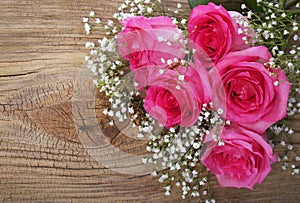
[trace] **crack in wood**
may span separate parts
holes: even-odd
[[[11,77],[15,77],[26,76],[31,74],[38,73],[35,71],[31,71],[29,72],[14,74],[4,75],[0,75],[0,78]]]

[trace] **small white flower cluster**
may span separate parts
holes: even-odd
[[[94,19],[94,23],[98,24],[102,23],[101,22],[100,18],[96,18],[95,16],[95,12],[93,11],[91,11],[89,15],[89,17],[83,17],[83,20],[85,31],[87,35],[91,34],[92,27],[90,23],[91,23],[90,20],[90,18]]]
[[[287,114],[288,116],[292,116],[296,114],[296,113],[300,113],[300,102],[297,102],[296,98],[292,97],[290,97],[288,101]],[[299,95],[298,96],[299,98]]]
[[[255,31],[258,36],[258,44],[268,46],[270,50],[275,58],[275,63],[279,65],[282,68],[284,68],[286,73],[292,73],[299,76],[300,71],[299,70],[300,47],[299,46],[299,23],[295,19],[294,15],[285,11],[284,6],[284,1],[276,1],[279,3],[273,3],[266,0],[257,0],[258,5],[262,7],[264,14],[266,15],[262,18],[256,15],[251,19],[251,24],[253,24],[255,28]],[[291,48],[287,52],[287,45]],[[249,17],[249,11],[248,14]]]
[[[299,69],[300,65],[299,60],[300,56],[299,37],[299,23],[295,19],[294,15],[285,11],[284,6],[284,1],[277,1],[277,3],[273,3],[266,0],[257,0],[258,5],[262,8],[265,14],[263,18],[256,15],[251,19],[251,24],[255,27],[255,31],[257,35],[259,45],[264,45],[269,47],[275,60],[274,62],[282,68],[288,74],[294,74],[294,77],[298,77],[300,72]],[[290,48],[287,52],[287,47],[288,45]],[[248,14],[249,17],[249,11]]]
[[[262,8],[265,16],[262,17],[252,13],[251,11],[247,13],[248,17],[251,16],[250,22],[254,27],[257,37],[257,44],[267,46],[271,52],[274,58],[266,65],[266,67],[281,68],[286,74],[290,82],[299,87],[292,87],[289,97],[287,108],[287,116],[292,116],[300,112],[300,102],[296,100],[299,98],[300,94],[299,86],[300,82],[300,48],[299,30],[300,26],[293,14],[286,11],[284,3],[286,1],[280,1],[270,2],[267,0],[257,0],[258,5]],[[284,162],[281,168],[286,171],[288,167],[291,167],[293,175],[298,174],[299,168],[295,164],[291,164],[290,161],[292,158],[288,152],[294,151],[294,147],[283,140],[285,137],[293,135],[294,131],[280,122],[269,128],[277,136],[273,139],[281,139],[278,141],[281,147],[286,147],[285,154],[280,157]],[[274,86],[278,86],[281,81],[279,79],[274,82]],[[270,72],[271,75],[276,77],[275,73]],[[274,147],[273,143],[270,144]],[[299,6],[299,4],[295,6]]]
[[[288,145],[288,151],[282,156],[280,157],[279,155],[278,161],[283,161],[282,167],[280,168],[285,171],[289,169],[289,170],[292,176],[293,175],[298,175],[299,173],[299,165],[297,162],[297,166],[296,163],[297,161],[298,163],[300,159],[297,155],[293,162],[289,161],[291,159],[288,157],[288,153],[291,152],[293,152],[294,148],[292,145]],[[282,142],[281,145],[283,144]]]
[[[298,155],[296,150],[295,150],[294,146],[287,141],[283,140],[283,137],[287,138],[287,136],[283,136],[282,135],[282,134],[287,135],[285,134],[290,135],[290,136],[294,134],[294,131],[290,128],[286,126],[284,125],[286,124],[276,124],[272,126],[271,125],[270,130],[275,133],[276,137],[275,136],[274,140],[269,140],[273,148],[275,147],[274,142],[279,142],[279,145],[276,145],[276,147],[280,147],[284,149],[283,154],[279,154],[278,159],[278,161],[282,161],[282,170],[288,170],[288,168],[290,168],[291,174],[294,175],[299,174],[299,164],[293,163],[300,161],[299,155]],[[296,158],[293,162],[293,157],[295,153],[296,154]],[[276,140],[279,139],[279,141]]]
[[[178,126],[173,127],[168,130],[162,131],[158,133],[154,133],[155,129],[153,128],[146,132],[150,133],[150,137],[151,141],[147,147],[148,152],[152,153],[152,157],[148,157],[143,160],[146,163],[161,164],[162,168],[167,168],[169,172],[163,173],[159,179],[159,182],[167,181],[169,184],[166,188],[166,195],[170,195],[172,182],[175,181],[177,188],[181,186],[182,192],[182,198],[185,198],[189,194],[194,197],[200,197],[200,191],[203,190],[203,195],[207,194],[206,185],[207,181],[207,177],[202,175],[204,174],[199,171],[200,158],[204,145],[204,137],[212,135],[209,129],[214,126],[221,125],[225,125],[224,120],[219,116],[223,113],[223,109],[219,109],[218,112],[214,113],[209,109],[207,104],[205,104],[196,124],[192,127],[187,128]],[[215,136],[214,139],[222,142],[218,136]],[[152,174],[153,176],[159,175],[155,170]],[[154,121],[150,125],[155,126]],[[196,181],[198,184],[194,185]],[[208,106],[211,107],[212,103]],[[176,175],[172,174],[173,171]]]
[[[120,21],[121,21],[127,18],[127,17],[140,15],[147,16],[153,13],[158,4],[154,3],[153,3],[149,0],[125,0],[124,2],[118,9],[119,12],[114,14],[114,18]]]
[[[115,38],[108,39],[105,37],[98,40],[98,47],[92,42],[87,42],[85,47],[90,49],[90,55],[85,58],[87,65],[95,75],[100,75],[99,79],[94,81],[94,84],[99,87],[101,93],[102,91],[105,95],[110,97],[109,101],[112,107],[104,109],[103,114],[112,117],[116,117],[120,123],[128,119],[135,120],[138,118],[138,112],[136,112],[133,106],[133,101],[135,97],[139,95],[139,92],[134,89],[132,84],[127,82],[131,79],[125,74],[126,68],[124,68],[128,66],[127,62],[123,60],[117,53],[117,44]],[[114,22],[109,21],[107,26],[113,27]],[[114,125],[114,121],[112,119],[109,123],[110,125]]]
[[[247,18],[244,16],[236,12],[230,12],[230,15],[233,20],[239,27],[237,31],[238,31],[238,34],[243,36],[242,39],[243,40],[245,44],[254,44],[256,39],[250,36],[253,35],[253,30],[252,26],[248,20],[249,19],[251,19],[252,13],[252,11],[249,11],[247,15]],[[244,5],[243,3],[242,5]]]
[[[138,127],[138,131],[137,138],[143,138],[151,136],[152,131],[153,132],[156,121],[151,117],[150,116],[150,115],[146,113],[143,117],[138,114],[136,114],[132,117],[132,121],[135,122],[136,122],[136,118],[140,118],[140,123],[137,127]],[[136,124],[134,122],[133,127],[136,127]]]
[[[118,68],[117,67],[122,65],[122,62],[117,60],[116,51],[116,43],[114,39],[108,39],[104,37],[103,39],[98,40],[99,46],[100,47],[96,48],[94,43],[92,42],[87,42],[86,44],[86,48],[91,48],[90,55],[85,57],[85,59],[87,63],[88,68],[90,68],[95,75],[101,74],[101,80],[108,82],[109,78],[111,78],[116,75],[114,70]],[[123,72],[119,72],[119,74],[121,73]]]
[[[119,27],[115,25],[114,21],[110,20],[108,20],[105,22],[104,22],[99,18],[95,16],[95,12],[93,11],[91,11],[89,15],[89,17],[83,17],[83,21],[85,30],[87,35],[90,35],[92,31],[97,30],[101,28],[104,28],[105,32],[106,35],[109,36],[112,34],[117,34],[119,31]]]
[[[136,97],[141,93],[131,88],[127,88],[131,86],[126,86],[125,87],[123,83],[119,83],[121,84],[117,86],[118,88],[119,89],[115,89],[113,95],[110,95],[109,101],[111,105],[109,106],[111,106],[110,111],[108,108],[104,109],[103,114],[112,117],[116,117],[120,123],[128,120],[128,119],[133,122],[132,127],[137,127],[139,131],[138,135],[137,133],[137,138],[144,138],[144,133],[146,133],[152,130],[152,126],[148,119],[151,120],[149,117],[140,114],[140,112],[136,109],[135,105]],[[144,116],[144,120],[139,120]],[[111,125],[115,124],[113,123],[115,122],[111,121]],[[136,125],[137,122],[140,122],[140,124]]]
[[[94,82],[105,95],[109,97],[110,107],[103,110],[104,115],[117,118],[119,122],[130,120],[133,127],[138,129],[137,138],[151,138],[146,150],[152,155],[143,159],[144,163],[161,164],[159,168],[151,174],[155,176],[161,174],[158,182],[168,182],[165,188],[165,195],[170,195],[173,181],[182,191],[182,198],[186,198],[188,194],[194,197],[208,196],[208,178],[205,174],[206,170],[199,162],[206,145],[204,139],[209,136],[221,146],[225,144],[220,137],[223,125],[230,125],[230,121],[222,120],[223,109],[219,109],[215,112],[212,111],[213,107],[212,103],[203,105],[202,111],[196,124],[192,127],[186,128],[178,125],[167,130],[141,108],[143,99],[139,91],[135,90],[132,78],[128,77],[129,64],[118,55],[116,37],[121,28],[112,20],[103,21],[95,17],[95,12],[91,11],[88,17],[83,18],[84,27],[87,35],[96,30],[98,25],[103,28],[107,36],[95,43],[91,42],[86,42],[86,48],[90,49],[90,54],[86,58],[87,65],[95,75],[99,75],[99,79]],[[266,0],[256,0],[260,4],[266,4],[269,8],[265,8],[266,17],[262,19],[250,10],[246,14],[249,21],[243,16],[232,14],[239,26],[238,33],[242,35],[245,43],[256,43],[270,47],[274,58],[268,63],[272,68],[281,67],[292,81],[300,82],[299,76],[300,72],[299,24],[295,21],[291,15],[283,11],[283,5],[270,3]],[[187,19],[183,15],[181,3],[177,3],[177,9],[173,10],[166,10],[160,0],[153,1],[147,0],[127,0],[118,8],[119,12],[113,15],[116,20],[121,21],[130,16],[135,16],[139,15],[148,16],[166,15],[166,11],[175,13],[177,17],[173,17],[173,23],[177,25],[186,36],[187,26]],[[299,165],[290,162],[289,153],[295,152],[294,146],[281,139],[280,146],[287,148],[286,153],[279,158],[284,161],[282,170],[292,169],[292,175],[299,174]],[[287,115],[291,116],[300,112],[300,103],[294,98],[299,98],[300,94],[299,88],[293,88],[287,109]],[[187,48],[188,41],[181,41],[180,36],[175,34],[170,38],[158,37],[158,42],[165,42],[169,47],[178,42]],[[295,132],[284,125],[277,124],[269,128],[277,135],[285,134],[291,135]],[[180,64],[187,67],[186,60],[160,58],[161,62],[169,65],[169,67]],[[185,75],[178,73],[178,82],[185,83]],[[283,43],[283,38],[292,41],[291,49],[286,49],[287,42]],[[254,39],[250,38],[253,30],[258,35]],[[187,55],[192,54],[196,50],[186,50]],[[273,86],[278,86],[281,80],[276,80]],[[297,154],[294,162],[299,162],[300,158]],[[204,201],[208,203],[215,203],[214,199]],[[109,125],[115,125],[115,121],[111,120]],[[158,172],[161,167],[166,170]],[[160,73],[163,74],[165,70],[161,69]],[[289,30],[287,25],[292,26]],[[243,9],[247,8],[242,4]],[[176,88],[180,88],[179,84]]]
[[[172,7],[177,7],[174,9],[169,8],[166,10],[173,12],[173,13],[178,15],[179,13],[183,12],[182,5],[181,3],[177,3],[177,5]]]
[[[281,124],[281,125],[277,123],[270,127],[270,130],[277,135],[277,136],[282,134],[283,133],[292,135],[295,132],[290,128],[288,127],[283,124]]]
[[[168,45],[166,46],[173,46],[173,44],[178,44],[184,46],[187,44],[187,41],[183,39],[180,39],[180,33],[175,33],[171,32],[171,33],[166,32],[162,33],[166,36],[158,36],[157,38],[158,42],[164,42]],[[182,33],[182,30],[178,29],[180,30],[178,31]],[[178,60],[179,59],[175,59],[173,60],[177,60],[176,62],[178,62]]]

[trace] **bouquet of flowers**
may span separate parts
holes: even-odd
[[[283,134],[293,134],[293,130],[285,126],[284,117],[291,116],[300,111],[299,94],[300,53],[299,40],[299,26],[297,19],[299,5],[298,1],[268,0],[247,1],[234,11],[227,10],[225,5],[219,5],[211,1],[189,0],[190,10],[179,2],[176,10],[168,9],[164,0],[126,0],[119,8],[119,12],[113,15],[115,19],[104,22],[91,11],[90,18],[83,18],[87,35],[99,25],[106,31],[107,36],[99,40],[99,46],[95,46],[94,42],[87,42],[86,47],[92,49],[86,59],[88,66],[99,78],[94,82],[107,97],[111,105],[102,112],[120,122],[130,120],[132,127],[138,129],[137,138],[150,140],[146,149],[150,153],[142,160],[146,163],[154,163],[157,167],[152,176],[160,175],[159,182],[166,182],[165,194],[170,196],[172,187],[182,187],[182,199],[189,195],[200,198],[208,193],[208,180],[207,171],[213,172],[221,187],[253,188],[257,183],[261,184],[271,170],[271,164],[282,158],[285,162],[282,167],[285,171],[290,166],[293,175],[300,173],[298,165],[288,162],[287,152],[280,156],[273,152],[274,144],[279,143],[286,146]],[[293,150],[293,145],[286,144],[289,150]],[[110,126],[117,122],[111,118]],[[300,159],[297,154],[295,162]]]

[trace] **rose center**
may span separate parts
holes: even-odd
[[[235,87],[231,93],[231,95],[235,98],[236,98],[240,100],[252,100],[255,96],[255,89],[254,91],[253,86],[246,81],[236,81],[235,84],[231,84]]]
[[[168,91],[167,90],[164,96],[164,103],[167,108],[176,108],[178,107],[178,103],[176,99],[173,95],[174,94],[172,94]]]

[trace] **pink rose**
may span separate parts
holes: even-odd
[[[275,163],[277,159],[277,155],[272,155],[272,147],[264,140],[262,136],[251,131],[249,131],[243,128],[231,126],[222,130],[221,138],[225,144],[224,146],[220,146],[214,141],[208,143],[205,151],[201,158],[202,163],[208,168],[208,170],[215,174],[221,187],[225,187],[246,188],[253,189],[254,185],[257,183],[261,184],[271,170],[270,161]]]
[[[164,88],[158,86],[154,86],[154,85],[149,87],[146,91],[147,96],[146,96],[145,100],[144,105],[145,110],[161,124],[164,124],[166,128],[169,128],[181,122],[181,109],[176,97],[168,90]],[[196,102],[195,102],[191,105],[198,111],[198,107]],[[196,116],[197,115],[192,115],[192,117]],[[193,100],[191,101],[196,101],[197,100]]]
[[[216,65],[216,69],[212,69],[209,73],[212,83],[212,88],[215,90],[213,94],[213,101],[216,107],[225,110],[226,114],[224,117],[229,120],[258,133],[262,133],[273,124],[286,116],[286,110],[288,97],[289,93],[290,85],[284,73],[281,69],[272,69],[268,70],[264,65],[271,57],[270,53],[266,47],[260,46],[258,47],[253,47],[242,51],[232,52],[227,55]]]
[[[194,8],[191,13],[188,22],[188,27],[189,39],[195,43],[203,49],[210,57],[214,61],[218,61],[231,50],[236,48],[240,45],[235,43],[235,47],[231,47],[236,38],[242,38],[237,33],[237,27],[231,18],[227,10],[225,10],[222,6],[218,6],[213,3],[209,3],[208,5],[200,5]],[[239,42],[243,43],[244,46],[244,42]]]
[[[120,22],[125,28],[118,35],[118,47],[120,55],[125,59],[130,61],[130,68],[133,70],[142,67],[153,65],[163,65],[162,58],[166,60],[177,58],[178,60],[184,58],[184,52],[183,39],[184,39],[176,25],[172,21],[170,18],[162,16],[158,17],[148,18],[141,16],[137,16],[135,17],[130,17]]]
[[[202,68],[197,67],[197,70],[193,66],[185,67],[179,66],[174,69],[152,67],[142,68],[135,70],[135,81],[139,84],[138,89],[146,88],[146,97],[144,103],[145,110],[161,124],[163,124],[168,128],[172,127],[177,124],[181,126],[189,127],[195,124],[202,108],[202,104],[210,102],[210,96],[209,87],[207,86],[208,80],[207,72]]]
[[[191,13],[188,21],[188,25],[189,39],[194,42],[202,48],[210,57],[214,61],[218,61],[223,56],[228,53],[231,48],[234,33],[236,32],[233,21],[227,11],[221,6],[217,6],[213,3],[209,3],[208,5],[200,5],[194,8]]]

